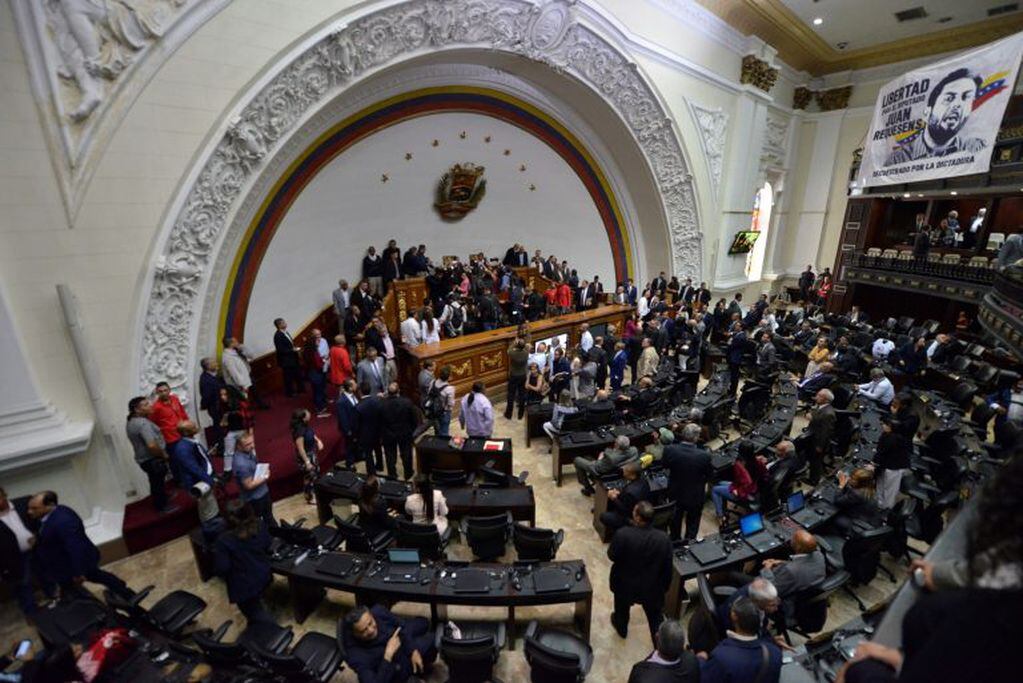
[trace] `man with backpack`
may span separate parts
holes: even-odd
[[[435,434],[440,437],[448,437],[455,396],[455,391],[453,386],[449,384],[451,368],[447,365],[441,368],[436,378],[432,381],[424,403],[424,412],[427,418],[433,423]]]
[[[456,295],[450,295],[441,315],[440,321],[448,337],[456,337],[462,335],[466,316],[464,307]]]

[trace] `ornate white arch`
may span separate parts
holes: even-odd
[[[134,378],[144,390],[163,379],[178,388],[188,384],[206,288],[225,229],[245,197],[247,185],[321,104],[382,68],[444,49],[483,48],[526,57],[580,81],[601,97],[618,115],[646,160],[661,197],[671,246],[674,274],[700,278],[702,249],[694,188],[683,149],[665,104],[626,52],[587,21],[588,7],[565,0],[538,2],[527,0],[407,0],[377,4],[319,31],[254,86],[252,95],[243,99],[186,180],[166,218],[142,295]]]

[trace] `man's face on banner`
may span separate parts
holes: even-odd
[[[976,84],[972,78],[966,77],[946,83],[928,114],[928,133],[932,140],[939,145],[943,145],[957,135],[964,125],[972,110],[973,102],[976,96]]]

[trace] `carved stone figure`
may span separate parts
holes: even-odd
[[[76,122],[86,119],[99,105],[103,98],[103,90],[98,79],[114,80],[132,61],[132,53],[142,49],[152,40],[161,37],[162,31],[159,12],[136,6],[127,0],[45,0],[47,18],[53,41],[62,60],[57,75],[75,82],[82,96],[77,106],[69,112],[69,117]],[[181,5],[185,0],[174,0],[175,5]]]

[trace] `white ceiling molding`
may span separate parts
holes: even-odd
[[[728,114],[721,109],[709,109],[690,102],[689,107],[697,129],[700,134],[700,144],[706,158],[706,164],[712,184],[713,194],[718,201],[723,170],[724,156],[727,134]]]
[[[204,23],[228,4],[229,0],[108,0],[99,3],[88,0],[10,0],[30,76],[31,84],[45,132],[69,225],[73,225],[86,188],[106,145],[138,95],[167,58]]]
[[[704,7],[694,0],[646,0],[651,4],[660,8],[677,19],[681,22],[698,30],[704,35],[739,55],[745,54],[748,48],[747,37],[709,10]]]
[[[223,123],[183,183],[160,232],[140,299],[144,308],[138,320],[138,350],[133,359],[134,382],[145,389],[162,379],[181,389],[187,385],[196,350],[201,306],[217,247],[232,216],[245,198],[245,189],[280,148],[291,145],[292,136],[328,100],[384,68],[443,50],[485,49],[525,57],[575,79],[599,95],[620,118],[645,158],[658,190],[669,231],[674,275],[699,278],[702,272],[701,236],[695,191],[682,145],[667,107],[622,46],[579,17],[571,3],[559,0],[540,4],[524,0],[409,0],[366,5],[310,34],[255,81]]]

